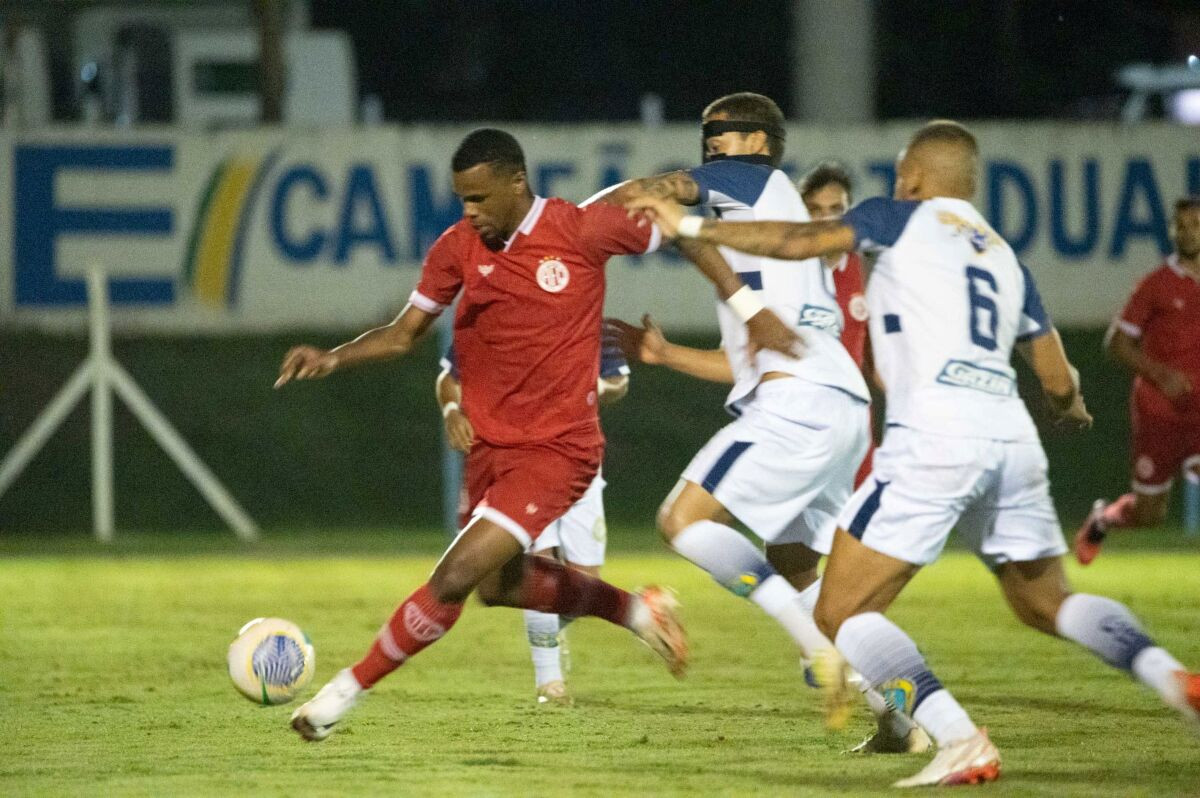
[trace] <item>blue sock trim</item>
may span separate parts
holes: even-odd
[[[1139,629],[1122,624],[1120,628],[1110,626],[1105,629],[1119,639],[1122,645],[1122,650],[1119,658],[1113,661],[1112,665],[1130,673],[1134,659],[1147,648],[1155,646],[1155,642]]]
[[[932,694],[945,688],[930,670],[924,670],[917,675],[913,680],[915,695],[914,701],[912,709],[914,711]]]

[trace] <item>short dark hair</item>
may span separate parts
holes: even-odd
[[[974,155],[978,155],[979,150],[976,138],[966,127],[959,123],[951,120],[940,119],[928,122],[915,132],[909,142],[909,149],[914,148],[926,142],[939,141],[957,143],[963,145]]]
[[[778,105],[771,98],[752,92],[737,92],[719,98],[708,105],[701,114],[701,120],[706,119],[717,113],[724,113],[733,121],[759,122],[783,127],[784,123],[784,116]],[[773,166],[778,166],[783,159],[785,144],[783,138],[763,130],[767,137],[770,158]]]
[[[1200,195],[1191,195],[1182,197],[1176,200],[1174,209],[1176,215],[1187,210],[1200,210]]]
[[[843,165],[839,161],[830,160],[822,162],[802,177],[799,183],[799,191],[802,197],[806,197],[810,194],[821,189],[830,184],[836,184],[842,187],[848,196],[852,195],[852,179]]]
[[[460,172],[483,163],[491,164],[494,169],[515,172],[525,170],[525,161],[523,151],[516,139],[510,134],[502,130],[491,128],[482,128],[473,131],[466,136],[458,146],[452,157],[451,165],[454,172]]]

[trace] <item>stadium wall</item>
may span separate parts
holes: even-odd
[[[6,326],[60,330],[83,329],[83,270],[96,260],[109,269],[115,322],[123,331],[240,333],[300,326],[329,330],[370,324],[393,313],[416,281],[421,253],[460,213],[449,187],[448,159],[467,127],[387,127],[358,130],[281,130],[195,134],[169,130],[132,132],[50,130],[0,134],[0,191],[9,201],[0,212],[0,318]],[[1049,307],[1061,325],[1105,325],[1134,281],[1168,249],[1169,204],[1183,192],[1200,193],[1200,140],[1187,128],[1162,125],[987,123],[974,126],[985,152],[978,204],[1036,274]],[[512,126],[527,150],[534,190],[578,201],[621,179],[695,164],[700,146],[694,126]],[[674,256],[619,259],[611,268],[609,312],[631,318],[651,310],[671,329],[713,330],[709,287]],[[878,126],[789,128],[786,169],[794,175],[831,156],[845,162],[857,178],[859,198],[890,191],[896,155],[914,125],[898,123]]]
[[[331,346],[353,332],[348,329],[338,333],[302,331],[280,334],[233,334],[222,336],[122,336],[115,341],[115,354],[255,518],[270,529],[391,528],[401,537],[416,528],[436,528],[440,522],[440,418],[432,396],[438,351],[434,341],[427,341],[402,365],[379,365],[274,392],[271,387],[283,351],[298,341]],[[653,368],[635,366],[629,397],[602,413],[609,444],[605,468],[608,513],[613,523],[650,529],[657,506],[694,452],[727,418],[721,408],[723,388]],[[1067,435],[1044,429],[1056,499],[1065,520],[1074,524],[1097,495],[1113,496],[1127,486],[1127,380],[1101,360],[1101,330],[1068,331],[1065,336],[1068,352],[1081,369],[1096,428],[1083,435]],[[91,525],[88,412],[78,410],[0,501],[0,532],[86,533]],[[217,530],[221,522],[127,411],[117,405],[115,440],[118,529]],[[7,451],[88,351],[83,337],[0,330],[0,451]],[[714,346],[715,337],[690,335],[678,339],[696,346]]]

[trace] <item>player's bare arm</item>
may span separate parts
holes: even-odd
[[[703,380],[731,385],[734,381],[732,370],[727,357],[722,349],[706,350],[682,346],[669,342],[656,322],[647,313],[642,320],[642,326],[638,327],[618,319],[606,319],[606,332],[614,337],[629,360],[646,364],[662,366]]]
[[[1073,429],[1089,429],[1093,423],[1083,399],[1078,371],[1068,360],[1058,331],[1052,327],[1050,331],[1031,340],[1017,343],[1016,349],[1030,366],[1038,380],[1047,399],[1060,424]]]
[[[624,204],[635,197],[645,195],[674,200],[683,205],[694,206],[700,202],[700,189],[694,178],[684,169],[659,175],[631,180],[618,186],[614,190],[603,197],[604,201],[620,205]]]
[[[731,248],[751,254],[785,260],[798,260],[850,251],[855,247],[855,236],[851,226],[837,220],[801,223],[768,221],[748,222],[728,222],[687,216],[680,204],[649,195],[640,195],[625,204],[632,211],[644,213],[657,224],[664,236],[673,239],[690,239]]]
[[[469,451],[474,441],[474,429],[465,413],[460,407],[461,397],[461,387],[459,383],[448,370],[444,370],[438,375],[435,385],[435,395],[442,413],[447,439],[452,449],[465,453]]]
[[[418,339],[430,328],[437,317],[409,304],[401,312],[391,323],[365,332],[353,340],[329,350],[304,345],[291,348],[284,357],[274,387],[279,388],[293,380],[315,379],[322,378],[337,370],[371,361],[396,358],[407,354]]]
[[[1114,329],[1106,344],[1106,350],[1109,356],[1121,363],[1133,372],[1142,376],[1154,383],[1168,399],[1174,400],[1189,394],[1193,388],[1189,379],[1185,374],[1147,356],[1143,350],[1139,341],[1118,328]]]

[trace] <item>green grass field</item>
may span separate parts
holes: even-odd
[[[450,636],[382,683],[330,740],[305,745],[286,728],[291,706],[261,708],[238,696],[224,672],[225,647],[241,623],[258,615],[293,618],[311,634],[318,654],[317,686],[362,652],[394,605],[431,570],[439,546],[436,535],[412,538],[401,556],[394,537],[338,554],[339,537],[275,538],[247,553],[215,535],[192,538],[181,556],[179,538],[124,539],[101,553],[89,542],[0,536],[0,740],[0,795],[384,794],[413,795],[857,795],[883,792],[893,780],[919,770],[926,757],[855,758],[841,753],[869,730],[865,711],[844,734],[823,733],[813,692],[803,686],[792,645],[756,608],[721,591],[690,564],[661,553],[642,534],[636,547],[615,546],[608,577],[627,587],[655,580],[678,587],[694,646],[692,673],[679,683],[627,633],[590,619],[572,627],[574,710],[539,710],[532,703],[532,677],[518,612],[471,607]],[[954,552],[919,576],[893,613],[921,644],[936,671],[998,743],[1005,758],[1004,779],[979,790],[988,795],[1200,795],[1200,740],[1146,690],[1070,645],[1024,630],[1009,616],[984,568]],[[1200,554],[1194,546],[1156,552],[1118,547],[1088,570],[1071,569],[1077,588],[1127,600],[1147,622],[1154,636],[1188,663],[1200,664]]]

